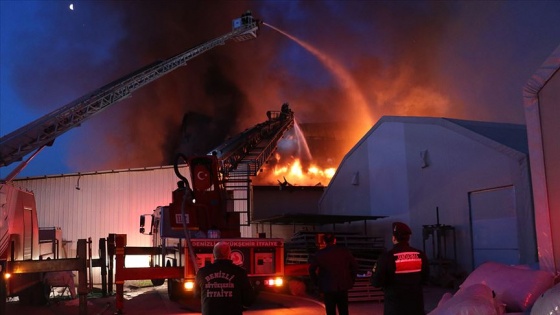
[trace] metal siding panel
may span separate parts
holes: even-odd
[[[79,176],[75,174],[52,177],[34,178],[16,181],[17,185],[24,187],[35,192],[38,211],[39,226],[52,226],[61,228],[64,240],[72,241],[67,246],[68,257],[75,257],[77,240],[91,237],[93,258],[98,256],[98,242],[100,238],[106,238],[109,233],[127,234],[128,246],[149,246],[149,237],[143,235],[138,232],[139,215],[149,213],[159,205],[165,205],[171,203],[171,193],[176,187],[177,179],[172,168],[158,168],[156,169],[120,171],[103,173],[86,173]],[[95,269],[94,274],[94,282],[99,284],[100,280],[99,270]],[[75,189],[79,180],[80,190]]]

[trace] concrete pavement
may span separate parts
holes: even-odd
[[[163,315],[170,314],[200,314],[200,302],[194,299],[176,302],[168,300],[166,285],[155,287],[150,286],[142,287],[131,285],[125,285],[125,291],[124,314],[144,315],[153,314]],[[298,315],[302,314],[311,315],[325,315],[323,303],[311,297],[298,297],[282,294],[262,292],[254,305],[245,313],[249,315]],[[39,315],[55,314],[60,315],[79,315],[78,299],[71,300],[58,298],[51,300],[51,304],[44,306],[28,306],[22,305],[18,302],[9,302],[7,308],[7,314],[14,315],[24,314]],[[114,296],[104,297],[94,294],[87,298],[87,315],[107,315],[116,313]],[[350,315],[383,315],[383,302],[352,302],[350,306]],[[440,288],[430,287],[425,290],[426,309],[430,310],[436,307],[439,300],[444,293],[448,291]]]

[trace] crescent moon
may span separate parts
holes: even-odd
[[[204,180],[206,179],[208,175],[204,172],[203,171],[199,171],[197,174],[197,178],[200,180]]]

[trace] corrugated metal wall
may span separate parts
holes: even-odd
[[[127,234],[127,243],[131,246],[150,246],[149,236],[139,234],[139,218],[141,214],[149,214],[156,206],[170,204],[172,192],[176,188],[177,178],[172,167],[162,167],[128,170],[88,173],[41,177],[16,180],[14,184],[35,192],[40,227],[61,227],[64,240],[68,241],[66,248],[69,257],[75,257],[77,240],[92,237],[93,258],[98,258],[98,242],[100,238],[106,238],[110,233]],[[147,264],[147,257],[136,260],[127,260],[127,265]],[[99,272],[94,272],[94,283],[100,282]],[[181,172],[188,177],[188,171],[185,167]]]
[[[176,189],[178,180],[171,166],[161,167],[72,174],[28,178],[15,180],[13,184],[34,192],[36,198],[39,227],[61,227],[63,238],[66,243],[65,249],[68,257],[75,257],[76,253],[77,240],[92,238],[92,258],[98,258],[99,238],[106,238],[111,233],[126,234],[128,246],[150,246],[150,237],[139,233],[139,219],[141,214],[150,214],[158,206],[171,203],[172,191]],[[242,212],[242,222],[247,222],[246,213],[248,204],[247,192],[236,192],[233,211]],[[148,266],[148,257],[127,257],[126,266]],[[241,237],[252,237],[254,233],[251,226],[240,226]],[[94,270],[94,283],[100,283],[101,279],[99,270]],[[185,178],[191,177],[186,166],[180,169]]]

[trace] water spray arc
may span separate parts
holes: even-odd
[[[298,144],[298,152],[300,156],[302,156],[310,162],[313,158],[311,153],[306,139],[297,121],[294,118],[294,131]]]
[[[293,36],[284,31],[265,22],[262,23],[265,25],[294,41],[313,55],[332,73],[337,81],[344,90],[347,91],[347,96],[350,103],[356,107],[359,112],[355,114],[355,117],[360,117],[361,121],[364,125],[364,132],[371,127],[373,122],[368,109],[368,103],[362,92],[349,72],[341,65],[332,58],[327,55],[308,43]]]

